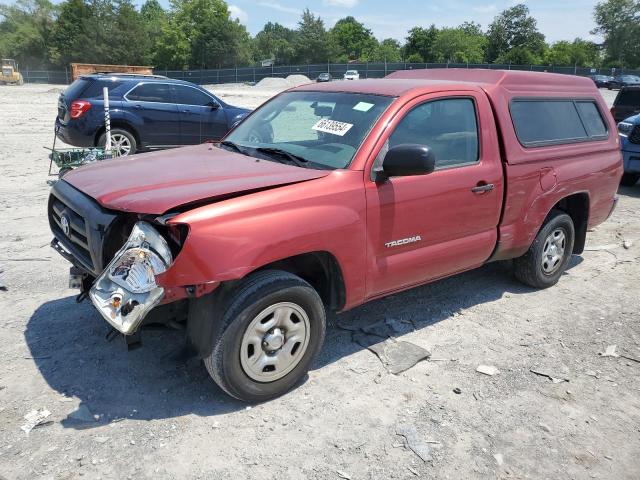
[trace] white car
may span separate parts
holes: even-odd
[[[347,70],[344,75],[343,78],[345,80],[359,80],[360,78],[359,72],[356,70]]]

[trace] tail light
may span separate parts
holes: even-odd
[[[81,118],[91,107],[91,103],[87,101],[81,100],[76,100],[71,103],[70,110],[70,119],[76,119]]]

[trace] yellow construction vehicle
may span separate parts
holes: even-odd
[[[0,76],[0,84],[12,84],[23,85],[24,82],[22,74],[18,72],[17,63],[14,59],[2,59],[2,68]]]

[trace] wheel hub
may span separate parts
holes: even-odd
[[[541,264],[543,272],[548,275],[553,274],[561,265],[565,253],[566,237],[564,231],[561,229],[556,229],[546,238],[543,249]]]
[[[293,370],[301,361],[309,344],[311,332],[309,316],[301,306],[290,302],[280,302],[267,307],[252,320],[245,331],[240,348],[240,361],[245,374],[254,381],[263,382],[272,382],[285,376]]]
[[[283,331],[279,328],[274,328],[265,335],[263,339],[262,346],[265,351],[271,353],[281,349],[285,342],[285,336]]]

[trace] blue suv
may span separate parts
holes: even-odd
[[[57,136],[65,143],[79,147],[91,147],[105,145],[105,133],[103,87],[108,87],[109,93],[112,143],[121,156],[151,149],[175,147],[219,140],[251,110],[229,105],[201,87],[191,83],[159,76],[150,76],[126,74],[93,74],[76,79],[59,97],[56,124]]]
[[[623,186],[634,186],[640,178],[640,114],[626,119],[618,124],[618,128],[620,135],[621,145],[624,162],[624,173],[621,182]]]

